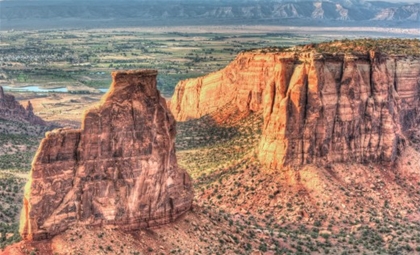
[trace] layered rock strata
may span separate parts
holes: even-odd
[[[190,177],[184,170],[178,167],[174,149],[175,129],[175,121],[156,87],[157,71],[152,70],[112,72],[113,82],[109,91],[103,98],[99,106],[85,112],[81,129],[60,129],[47,133],[40,145],[32,164],[30,179],[25,188],[24,202],[21,218],[20,233],[25,240],[38,240],[48,238],[65,230],[71,225],[106,226],[126,230],[132,230],[154,226],[170,222],[191,208],[193,195]]]
[[[260,161],[269,167],[275,168],[287,165],[295,166],[310,163],[347,162],[374,162],[389,163],[394,161],[404,143],[405,133],[418,125],[420,119],[419,104],[420,82],[420,56],[387,55],[376,52],[370,52],[366,54],[323,54],[312,51],[304,52],[241,53],[232,63],[222,70],[203,77],[180,82],[177,86],[171,102],[171,110],[177,120],[182,121],[203,116],[218,110],[228,104],[234,104],[237,111],[262,112],[264,119],[258,153]]]
[[[17,102],[14,96],[9,94],[4,93],[3,87],[0,86],[0,118],[4,119],[9,120],[28,123],[35,125],[46,125],[46,123],[39,117],[35,115],[33,111],[33,106],[29,100],[26,107],[22,106],[19,102]]]

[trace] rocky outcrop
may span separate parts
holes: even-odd
[[[116,72],[112,73],[113,81],[110,90],[103,98],[99,106],[85,112],[81,129],[60,129],[47,133],[40,146],[33,161],[29,181],[25,187],[24,204],[22,209],[20,231],[23,238],[27,240],[37,240],[48,238],[65,230],[70,226],[75,224],[93,226],[111,226],[118,229],[131,230],[164,224],[172,221],[191,208],[193,195],[190,178],[188,174],[177,166],[174,146],[175,132],[175,122],[156,86],[157,71],[151,70]]]
[[[19,102],[17,102],[14,96],[9,94],[5,94],[3,89],[0,85],[0,118],[3,119],[21,122],[29,123],[35,125],[46,125],[46,123],[39,117],[34,114],[32,105],[29,100],[26,108],[22,106]]]
[[[171,102],[171,109],[176,119],[182,121],[203,116],[219,110],[229,104],[234,104],[239,112],[262,112],[264,119],[258,153],[261,162],[272,169],[286,165],[295,166],[310,163],[347,162],[374,162],[389,163],[395,160],[404,142],[406,132],[417,126],[420,120],[419,104],[420,82],[420,56],[387,55],[374,52],[363,54],[323,54],[312,51],[302,52],[254,52],[242,53],[225,69],[200,78],[183,81],[178,84]]]

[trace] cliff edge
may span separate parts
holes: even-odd
[[[228,105],[237,113],[262,112],[264,119],[261,140],[259,144],[258,157],[261,163],[270,168],[276,168],[284,166],[298,166],[310,163],[327,164],[337,162],[379,162],[385,164],[394,162],[405,143],[407,133],[418,125],[420,118],[419,108],[420,98],[420,56],[415,54],[386,54],[376,51],[348,53],[321,53],[308,46],[302,50],[270,51],[255,51],[242,53],[230,64],[226,68],[203,77],[182,81],[177,85],[170,106],[176,120],[183,121],[204,116],[220,110]]]
[[[81,129],[60,129],[47,133],[40,146],[33,161],[29,180],[25,188],[24,203],[21,215],[20,231],[24,240],[39,240],[49,238],[64,231],[73,225],[102,226],[111,226],[116,229],[133,230],[164,224],[172,221],[192,207],[193,194],[190,177],[183,169],[178,168],[174,149],[175,129],[175,122],[156,86],[157,71],[152,70],[112,72],[113,81],[110,90],[103,98],[99,106],[85,112]]]

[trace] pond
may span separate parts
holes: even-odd
[[[30,85],[32,86],[17,87],[7,86],[3,86],[4,90],[7,91],[34,92],[56,92],[67,93],[69,92],[67,88],[66,87],[52,88],[44,88],[34,85]],[[98,90],[102,93],[104,93],[108,92],[109,88],[99,88]]]
[[[68,92],[67,88],[42,88],[38,86],[34,85],[30,85],[32,86],[19,87],[3,86],[4,90],[7,91],[20,91],[37,92]]]

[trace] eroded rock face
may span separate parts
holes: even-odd
[[[19,102],[17,102],[14,96],[9,94],[5,94],[3,89],[0,85],[0,118],[15,121],[29,123],[35,125],[46,125],[46,123],[39,117],[34,114],[32,105],[29,100],[26,108],[22,106]]]
[[[171,109],[176,119],[182,121],[203,116],[218,110],[229,104],[234,104],[239,111],[255,112],[262,111],[264,118],[263,132],[258,152],[260,161],[268,167],[275,168],[287,165],[295,166],[310,163],[347,162],[374,162],[389,163],[395,160],[399,150],[404,144],[405,133],[418,125],[420,118],[419,108],[420,74],[420,56],[389,56],[373,52],[358,55],[350,54],[334,54],[277,52],[275,53],[242,53],[231,64],[221,71],[200,78],[183,81],[178,84],[171,102]]]
[[[170,222],[191,208],[193,195],[190,177],[184,170],[178,168],[174,150],[175,122],[156,86],[157,71],[151,70],[114,72],[110,90],[103,98],[99,106],[85,112],[80,130],[60,129],[47,133],[40,146],[33,162],[29,181],[26,186],[20,229],[23,239],[36,240],[47,238],[63,231],[73,224],[96,226],[109,225],[120,229],[131,230],[158,225]]]

